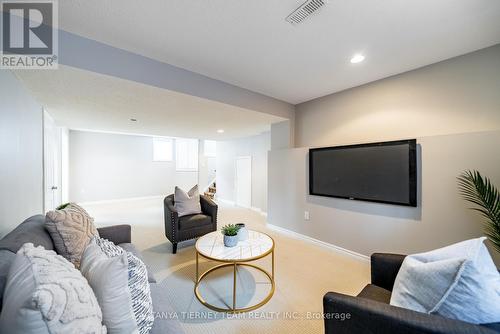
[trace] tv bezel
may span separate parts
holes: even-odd
[[[403,140],[380,142],[360,144],[313,148],[309,148],[309,195],[316,196],[321,196],[325,197],[364,201],[387,204],[417,207],[417,144],[416,139],[410,139],[408,140]],[[409,144],[409,202],[400,202],[380,200],[365,198],[352,197],[336,195],[316,193],[313,190],[312,179],[313,181],[313,164],[312,153],[316,151],[346,149],[366,147],[389,146],[401,145],[402,144]]]

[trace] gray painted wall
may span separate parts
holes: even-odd
[[[87,202],[149,196],[166,195],[173,193],[175,185],[188,189],[198,183],[198,172],[175,172],[175,149],[173,162],[153,162],[153,137],[75,131],[71,130],[69,138],[69,200],[77,202]]]
[[[252,197],[251,202],[252,207],[261,209],[262,211],[267,212],[267,155],[271,145],[271,136],[269,131],[260,135],[231,141],[217,141],[216,171],[217,187],[217,197],[229,201],[235,201],[235,162],[237,157],[242,156],[252,156]]]
[[[500,186],[500,159],[497,153],[500,137],[500,45],[417,70],[311,101],[297,106],[296,123],[296,145],[303,148],[271,151],[269,155],[269,201],[268,218],[270,223],[367,255],[377,251],[401,252],[405,253],[423,251],[483,234],[479,217],[465,208],[469,206],[458,197],[455,177],[466,168],[477,168]],[[421,146],[420,201],[418,209],[371,203],[309,196],[307,190],[307,148],[389,140],[417,137]],[[310,210],[310,221],[304,221],[304,210]]]
[[[8,232],[31,215],[42,213],[43,209],[43,133],[42,106],[33,98],[29,94],[11,72],[6,70],[0,70],[0,171],[0,236]]]
[[[288,120],[286,121],[271,124],[271,150],[290,148],[294,147],[294,120]]]

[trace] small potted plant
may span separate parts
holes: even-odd
[[[237,245],[238,241],[238,233],[239,227],[233,224],[229,224],[222,227],[221,232],[224,236],[224,245],[227,247],[233,247]]]

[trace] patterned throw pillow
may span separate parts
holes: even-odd
[[[93,219],[84,208],[80,206],[75,203],[68,203],[64,208],[68,210],[72,210],[76,212],[80,213],[89,219]]]
[[[10,268],[4,295],[3,307],[0,316],[0,332],[15,334],[20,333],[27,334],[34,333],[38,334],[47,333],[53,334],[66,333],[106,334],[106,328],[102,324],[102,314],[93,291],[81,273],[67,260],[53,251],[47,250],[40,246],[36,247],[30,243],[26,243],[20,248]]]
[[[119,312],[116,304],[109,304],[105,301],[111,292],[123,300],[123,296],[118,296],[124,292],[131,299],[127,300],[129,305],[127,309],[132,311],[132,317],[135,321],[134,327],[136,328],[139,334],[148,334],[154,322],[152,301],[146,266],[140,259],[111,242],[105,239],[94,237],[85,251],[82,261],[82,271],[84,275],[89,281],[91,285],[107,281],[111,284],[109,288],[103,289],[99,287],[94,287],[98,299],[101,303],[104,319],[104,323],[107,324],[107,316],[117,318],[116,313]],[[122,258],[125,262],[124,268],[126,272],[125,292],[122,287],[123,282],[109,282],[111,276],[119,277],[119,274],[106,273],[105,271],[112,267],[120,267],[115,261],[122,261]],[[109,333],[117,332],[123,332],[118,322],[113,321],[116,326],[112,327],[108,325],[108,329]],[[101,267],[97,262],[100,261],[104,263]],[[123,326],[130,328],[129,324],[123,324]],[[114,289],[122,291],[112,292]],[[99,254],[95,253],[97,249]]]
[[[53,241],[58,254],[60,254],[74,264],[77,269],[80,265],[80,260],[85,248],[93,236],[99,236],[93,220],[84,209],[74,203],[71,203],[62,210],[49,211],[46,215],[46,220],[45,225]]]

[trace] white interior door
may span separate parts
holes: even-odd
[[[62,180],[61,171],[61,132],[52,117],[44,110],[44,193],[44,208],[45,212],[54,209],[61,204],[61,178]]]
[[[236,198],[236,204],[243,207],[250,208],[251,206],[251,157],[247,156],[248,157],[238,157],[236,160],[235,186]]]

